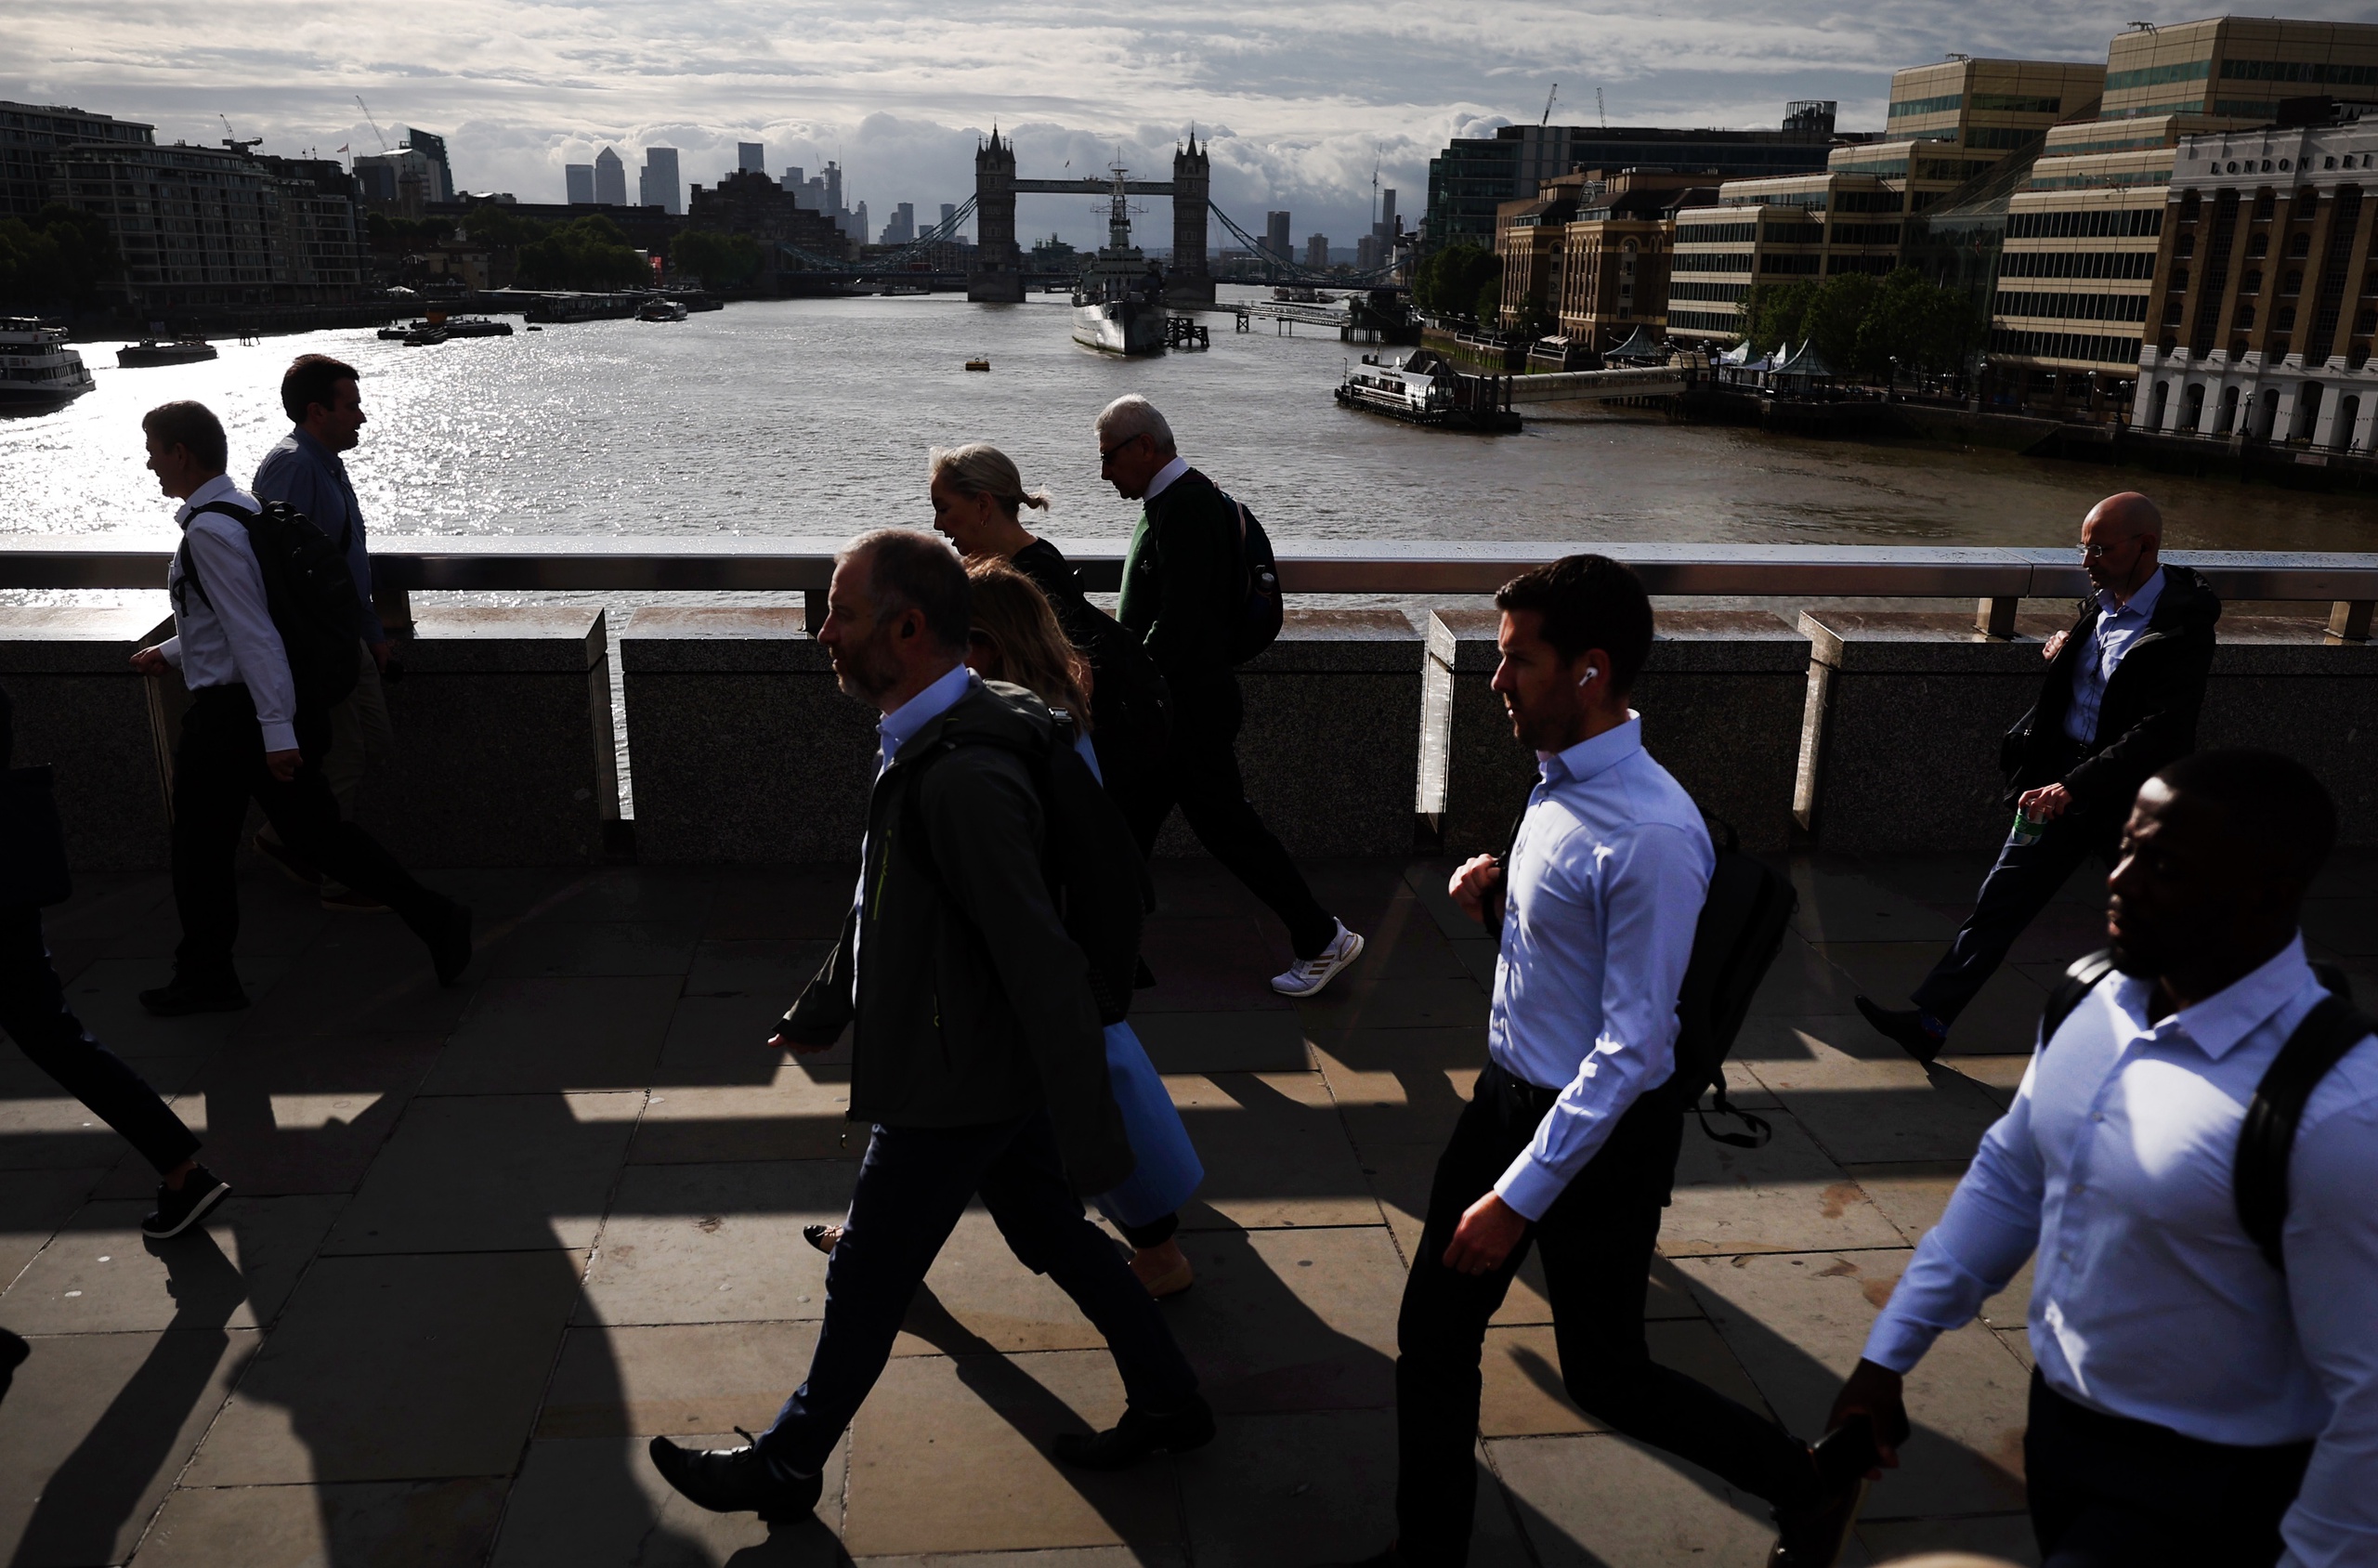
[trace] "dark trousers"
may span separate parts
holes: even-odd
[[[2020,845],[2009,838],[1984,881],[1974,912],[1961,927],[1948,950],[1910,997],[1913,1003],[1945,1023],[1953,1023],[2004,960],[2012,945],[2077,869],[2094,854],[2110,862],[2122,825],[2104,815],[2074,810],[2049,822],[2037,841]]]
[[[1053,1130],[1045,1111],[1020,1119],[958,1130],[874,1127],[840,1239],[828,1263],[824,1318],[809,1373],[757,1444],[797,1474],[817,1474],[883,1369],[914,1294],[969,1201],[977,1193],[1018,1261],[1058,1283],[1105,1339],[1133,1407],[1159,1413],[1179,1409],[1194,1395],[1197,1380],[1152,1300],[1109,1239],[1087,1217],[1065,1179]]]
[[[1623,1116],[1603,1147],[1491,1274],[1472,1276],[1449,1270],[1441,1261],[1464,1211],[1487,1192],[1530,1143],[1555,1094],[1488,1065],[1436,1169],[1424,1231],[1408,1276],[1398,1326],[1399,1551],[1416,1568],[1462,1564],[1468,1555],[1475,1493],[1472,1448],[1478,1431],[1484,1331],[1532,1244],[1541,1248],[1564,1387],[1582,1410],[1627,1435],[1694,1462],[1769,1501],[1796,1506],[1812,1491],[1815,1481],[1805,1446],[1779,1425],[1650,1358],[1643,1324],[1648,1272],[1682,1134],[1682,1110],[1665,1090],[1647,1094]]]
[[[2032,1377],[2025,1450],[2030,1506],[2045,1568],[2269,1568],[2284,1550],[2279,1525],[2298,1492],[2314,1445],[2309,1442],[2265,1447],[2230,1446],[2194,1439],[2160,1426],[2093,1411],[2055,1392],[2035,1370]]]
[[[99,1044],[72,1013],[46,946],[39,911],[29,908],[0,908],[0,1026],[37,1066],[120,1134],[162,1174],[174,1169],[195,1154],[201,1143],[176,1114],[134,1069]]]
[[[196,984],[236,984],[232,952],[240,918],[233,865],[249,800],[257,803],[287,848],[331,878],[387,906],[426,940],[439,931],[453,908],[451,901],[420,885],[367,831],[343,819],[321,769],[333,738],[327,715],[300,713],[296,728],[303,760],[293,781],[281,782],[267,770],[260,725],[245,686],[201,688],[185,716],[175,764],[171,876],[183,935],[175,954],[177,977]]]
[[[1335,936],[1336,921],[1319,904],[1292,860],[1247,799],[1235,749],[1243,720],[1242,694],[1235,673],[1223,672],[1170,676],[1174,715],[1165,767],[1117,779],[1117,794],[1144,856],[1151,855],[1158,832],[1175,804],[1203,845],[1285,922],[1294,952],[1301,960],[1317,956]]]

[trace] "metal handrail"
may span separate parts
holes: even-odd
[[[2069,599],[2085,592],[2085,579],[2072,551],[2007,547],[1398,541],[1344,542],[1282,541],[1277,545],[1283,587],[1293,593],[1489,594],[1516,573],[1579,549],[1599,550],[1633,567],[1655,595]],[[384,536],[373,542],[375,570],[383,585],[401,591],[809,592],[826,589],[840,540],[821,537],[632,536],[598,539],[529,534],[444,538]],[[171,535],[0,537],[0,589],[136,589],[163,587]],[[2163,558],[2193,567],[2224,598],[2282,601],[2378,601],[2378,553],[2172,551]],[[1125,542],[1111,539],[1057,542],[1093,591],[1118,588]]]

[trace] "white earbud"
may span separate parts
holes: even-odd
[[[1577,683],[1581,687],[1597,676],[1600,673],[1597,668],[1588,666]]]

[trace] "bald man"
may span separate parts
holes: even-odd
[[[1955,1020],[1999,966],[2014,941],[2082,863],[2096,854],[2111,866],[2123,820],[2139,787],[2162,767],[2193,751],[2221,604],[2199,576],[2158,557],[2163,523],[2154,503],[2143,494],[2123,491],[2097,503],[2081,524],[2081,556],[2093,588],[2073,627],[2052,637],[2043,647],[2048,668],[2040,698],[2001,743],[2006,807],[2021,812],[2032,826],[2013,830],[1982,886],[1974,913],[1903,1009],[1888,1009],[1861,995],[1855,1003],[1871,1024],[1922,1062],[1940,1052]]]

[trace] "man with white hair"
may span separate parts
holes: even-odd
[[[1322,908],[1288,855],[1247,800],[1235,749],[1243,718],[1242,695],[1234,671],[1233,636],[1248,592],[1243,527],[1237,503],[1181,457],[1168,423],[1148,399],[1130,394],[1105,406],[1095,422],[1103,474],[1124,499],[1143,501],[1143,509],[1128,549],[1117,620],[1139,636],[1168,681],[1174,705],[1167,767],[1132,787],[1121,801],[1143,854],[1151,852],[1159,829],[1176,804],[1202,843],[1285,922],[1296,961],[1271,982],[1275,992],[1294,997],[1313,996],[1361,954],[1364,939]]]

